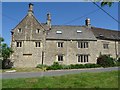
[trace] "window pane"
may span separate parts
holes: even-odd
[[[81,55],[81,62],[83,62],[83,55]]]

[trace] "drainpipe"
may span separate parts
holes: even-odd
[[[116,39],[115,42],[115,50],[116,58],[115,58],[117,61],[117,48]]]

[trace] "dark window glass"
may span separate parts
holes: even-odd
[[[17,42],[17,47],[22,47],[22,42]]]
[[[63,42],[58,42],[58,47],[63,47]]]
[[[78,48],[88,48],[88,42],[78,42]]]
[[[88,62],[88,55],[78,55],[78,62],[82,62],[80,63],[84,62]]]
[[[40,42],[35,42],[35,46],[37,47],[40,47]]]
[[[58,61],[63,61],[63,55],[58,55]]]

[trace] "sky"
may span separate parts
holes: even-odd
[[[104,12],[101,10],[91,2],[55,2],[32,2],[34,5],[33,9],[34,11],[34,15],[38,20],[39,22],[44,23],[46,22],[46,15],[49,11],[51,13],[52,23],[52,25],[85,25],[85,20],[86,18],[90,18],[91,20],[91,25],[95,27],[110,29],[114,30],[118,30],[118,23],[109,16]],[[0,11],[1,14],[0,15],[2,15],[0,19],[2,18],[2,36],[5,40],[5,44],[6,42],[9,46],[10,44],[11,39],[11,35],[10,31],[25,17],[28,11],[28,4],[31,2],[2,2],[2,11]],[[116,19],[118,19],[118,3],[113,3],[112,7],[104,6],[105,7],[101,7],[106,11],[112,16]],[[99,5],[100,5],[100,3],[96,3]],[[1,7],[1,3],[0,5]],[[1,25],[1,21],[0,23]]]

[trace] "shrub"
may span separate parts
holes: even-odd
[[[0,69],[2,69],[2,60],[0,58]]]
[[[70,69],[70,65],[62,65],[62,69]]]
[[[117,61],[118,62],[120,62],[120,56]]]
[[[101,65],[102,67],[106,67],[115,66],[114,59],[109,56],[105,55],[100,55],[102,56],[99,56],[97,60],[97,64]]]
[[[91,68],[102,67],[100,65],[96,64],[85,64],[85,68]]]
[[[53,70],[62,69],[62,64],[61,66],[58,62],[54,62],[53,65],[47,67],[47,70]]]
[[[10,59],[5,59],[3,60],[2,61],[2,69],[8,69],[12,68],[13,65],[13,61],[12,63]]]
[[[49,67],[47,65],[39,64],[38,64],[36,68],[40,68],[41,69]]]

